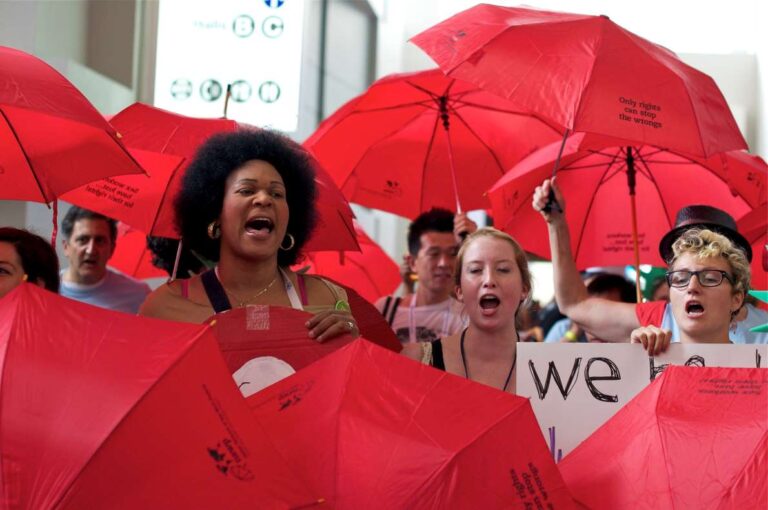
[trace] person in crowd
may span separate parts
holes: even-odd
[[[651,283],[651,301],[669,301],[669,295],[670,289],[667,281],[665,276],[663,276],[658,278]]]
[[[417,276],[416,292],[402,297],[386,296],[381,298],[374,304],[386,319],[402,343],[430,341],[452,334],[461,329],[466,321],[462,316],[462,306],[452,297],[454,264],[462,236],[475,231],[478,226],[464,214],[457,215],[445,209],[433,208],[417,217],[409,226],[407,262],[411,272]]]
[[[1,227],[0,232],[0,299],[23,281],[27,281],[55,293],[59,292],[60,283],[58,258],[54,249],[49,243],[40,237],[28,231],[11,227]]]
[[[161,286],[148,297],[140,311],[141,315],[179,321],[201,323],[215,313],[249,305],[272,305],[290,307],[315,313],[307,325],[309,337],[322,341],[343,334],[359,335],[359,328],[349,308],[346,294],[342,288],[320,277],[296,274],[289,269],[297,260],[316,223],[314,165],[303,148],[283,135],[268,130],[250,129],[213,136],[202,146],[186,171],[175,205],[177,223],[185,248],[217,264],[214,268],[187,279],[174,281]]]
[[[533,207],[542,214],[548,226],[554,273],[556,298],[560,308],[566,315],[596,336],[606,341],[617,342],[627,342],[633,330],[639,327],[651,325],[672,331],[672,341],[680,341],[681,337],[670,305],[665,300],[646,303],[619,303],[589,296],[576,268],[570,249],[570,235],[565,217],[566,205],[560,192],[549,180],[545,180],[535,191],[533,198]],[[737,231],[735,221],[726,213],[711,206],[689,206],[681,209],[677,215],[675,227],[663,237],[659,247],[662,258],[668,262],[672,260],[671,246],[678,237],[691,228],[702,228],[715,232],[728,239],[743,252],[748,261],[751,257],[751,249],[748,242]],[[760,310],[738,310],[731,327],[730,338],[735,342],[768,343],[768,334],[749,333],[753,320],[760,318]],[[551,188],[559,205],[549,212],[545,210]],[[739,321],[740,314],[747,314],[752,319]]]
[[[134,314],[151,290],[146,283],[107,267],[108,261],[114,252],[116,246],[117,228],[116,221],[98,213],[73,205],[67,212],[62,222],[63,242],[64,253],[68,261],[68,267],[62,271],[60,292],[63,296],[103,308]]]
[[[707,229],[692,228],[684,231],[673,243],[668,254],[669,270],[666,275],[670,290],[670,307],[680,332],[680,343],[730,343],[729,328],[742,307],[750,280],[750,266],[745,252],[725,236]],[[636,328],[631,334],[631,341],[643,344],[649,352],[664,351],[670,342],[673,334],[670,330],[652,325]]]
[[[491,227],[484,227],[469,235],[459,251],[456,262],[455,281],[457,299],[464,305],[469,323],[458,333],[427,343],[405,345],[402,351],[405,355],[451,373],[514,394],[517,353],[517,343],[520,339],[516,323],[519,311],[531,297],[532,281],[525,253],[516,241],[507,234]]]
[[[587,293],[592,296],[616,302],[633,303],[635,299],[635,286],[619,275],[607,273],[600,273],[589,277],[587,285]],[[602,342],[589,332],[583,330],[579,325],[568,318],[564,318],[553,325],[544,340],[546,343],[560,342]]]

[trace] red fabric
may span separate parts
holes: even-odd
[[[297,472],[282,462],[274,447],[255,424],[219,353],[213,333],[208,326],[150,319],[102,309],[61,297],[31,284],[22,284],[0,300],[0,363],[2,367],[0,421],[3,508],[68,509],[104,508],[117,509],[158,508],[247,508],[257,502],[264,508],[294,508],[317,501]]]
[[[753,252],[753,259],[751,263],[751,279],[750,288],[760,290],[768,290],[768,203],[765,203],[746,214],[737,221],[737,226],[739,231],[747,240],[751,245]],[[765,308],[766,304],[761,302],[761,307]]]
[[[313,316],[309,313],[289,308],[276,306],[259,305],[234,309],[214,315],[208,321],[211,325],[230,372],[235,372],[247,362],[258,357],[271,356],[284,361],[294,369],[298,370],[350,343],[354,339],[348,335],[343,335],[322,343],[310,338],[305,323]],[[389,349],[396,347],[399,351],[400,345],[395,337],[396,345],[380,342]],[[360,325],[361,333],[364,325]]]
[[[247,398],[255,421],[287,462],[303,474],[314,492],[322,496],[330,508],[416,508],[572,508],[572,501],[544,441],[528,400],[433,369],[359,339],[299,372]]]
[[[152,264],[152,252],[147,248],[146,235],[142,232],[127,227],[121,222],[118,227],[118,236],[115,250],[108,263],[108,265],[124,273],[139,279],[154,278],[167,278],[169,275],[163,270],[156,267]]]
[[[0,46],[0,199],[33,201],[49,203],[67,191],[92,181],[114,175],[131,174],[143,174],[143,170],[124,148],[115,131],[75,86],[46,63],[31,55],[15,49]]]
[[[652,302],[639,303],[635,304],[635,309],[636,315],[641,326],[647,326],[651,325],[661,327],[665,308],[669,304],[665,301],[650,301]]]
[[[481,4],[461,12],[415,36],[411,41],[422,49],[450,76],[465,80],[507,99],[520,111],[530,112],[571,131],[597,133],[703,156],[747,147],[724,97],[711,77],[685,64],[672,52],[633,34],[614,23],[607,16],[593,16]]]
[[[768,509],[768,369],[669,366],[663,375],[646,388],[559,463],[560,471],[577,501],[586,507],[596,510],[648,510],[661,508],[692,509]]]
[[[364,231],[356,222],[355,229],[360,246],[360,251],[332,252],[321,252],[308,254],[307,260],[310,264],[307,273],[320,275],[334,280],[354,289],[372,304],[381,297],[394,293],[402,281],[398,265]],[[305,264],[303,262],[294,266],[294,271],[302,268]]]
[[[630,146],[636,173],[635,195],[640,263],[664,267],[658,248],[660,240],[674,225],[677,211],[685,206],[695,204],[716,206],[737,218],[768,200],[768,166],[761,160],[737,151],[702,160],[647,146]],[[596,266],[634,264],[632,213],[627,171],[628,146],[594,147],[600,142],[592,136],[579,133],[567,139],[555,181],[565,198],[566,216],[571,234],[571,247],[578,269]],[[536,187],[549,178],[561,144],[557,142],[532,154],[512,169],[488,191],[496,226],[516,238],[525,250],[547,259],[550,255],[547,227],[540,214],[531,207],[532,196]]]
[[[438,69],[413,73],[390,75],[377,81],[363,94],[351,100],[323,122],[304,144],[316,157],[350,201],[411,218],[432,207],[441,207],[456,211],[457,194],[463,210],[484,209],[488,206],[484,193],[504,172],[534,149],[561,138],[561,133],[538,120],[518,113],[504,100],[461,81],[446,77]],[[444,99],[449,129],[446,134],[439,107]],[[457,180],[458,191],[454,188],[453,174]]]

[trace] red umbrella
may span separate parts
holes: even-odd
[[[536,148],[561,138],[561,133],[532,117],[517,113],[506,101],[466,83],[444,76],[438,69],[422,72],[392,75],[378,80],[363,94],[353,99],[328,118],[304,144],[330,174],[350,201],[411,218],[432,207],[441,207],[453,210],[467,210],[487,208],[484,191],[510,167]]]
[[[751,244],[753,253],[753,259],[751,265],[751,288],[756,289],[764,290],[768,289],[768,203],[765,203],[746,214],[737,221],[738,230],[747,240]]]
[[[676,213],[681,207],[693,204],[702,204],[715,206],[738,218],[765,199],[768,188],[768,167],[761,161],[739,151],[715,156],[707,160],[692,159],[650,146],[624,146],[595,150],[579,150],[579,146],[589,146],[589,135],[577,134],[568,139],[563,152],[557,177],[557,184],[564,195],[573,251],[578,268],[602,265],[620,265],[641,263],[664,266],[657,248],[661,237],[673,227]],[[544,258],[550,258],[548,235],[539,214],[531,208],[531,198],[535,187],[548,177],[561,146],[556,142],[533,154],[505,175],[489,192],[496,225],[516,238],[526,250]],[[629,176],[633,172],[637,205],[637,229],[633,230],[633,210],[628,189]],[[633,238],[636,231],[639,260],[635,257]],[[627,163],[631,152],[632,164]]]
[[[309,254],[306,262],[309,262],[307,273],[325,276],[354,289],[363,297],[372,303],[381,297],[393,293],[401,283],[402,279],[398,265],[387,254],[384,250],[369,237],[359,225],[355,223],[355,229],[360,248],[359,252],[352,251],[339,253],[323,252]]]
[[[65,192],[91,181],[114,175],[143,173],[142,169],[127,152],[119,140],[119,135],[80,92],[63,76],[43,61],[33,56],[15,49],[0,46],[0,199],[23,200],[49,203]]]
[[[0,300],[0,346],[3,361],[0,412],[0,449],[3,469],[0,484],[4,508],[67,509],[105,508],[116,509],[159,508],[247,508],[257,502],[261,508],[293,508],[317,501],[304,482],[288,467],[253,421],[223,361],[210,327],[143,318],[98,308],[58,296],[33,285],[23,284]]]
[[[247,399],[255,420],[286,462],[305,473],[311,488],[335,508],[572,508],[572,502],[542,436],[528,400],[493,389],[417,363],[361,339]]]
[[[156,278],[166,278],[170,275],[163,270],[152,265],[152,253],[147,247],[146,236],[144,233],[126,226],[121,223],[118,227],[118,234],[115,251],[109,261],[109,265],[123,273],[139,279]]]
[[[255,305],[230,310],[213,316],[209,319],[230,372],[236,373],[257,358],[270,357],[280,361],[288,371],[285,375],[301,369],[351,342],[353,338],[348,335],[343,335],[332,340],[321,343],[308,337],[308,331],[305,324],[312,314],[284,307],[263,305]],[[375,341],[384,347],[399,352],[401,345],[393,333],[390,338]],[[361,333],[367,326],[358,319]],[[248,378],[246,374],[238,380],[240,384]],[[246,395],[252,393],[251,388],[245,388]],[[256,373],[262,368],[257,366]]]
[[[150,178],[123,177],[92,183],[67,194],[63,199],[121,221],[149,235],[177,239],[173,203],[186,168],[201,144],[216,133],[237,131],[239,124],[229,119],[213,119],[188,117],[136,102],[112,117],[111,122],[123,135],[125,144],[132,149],[139,149],[137,157],[147,158],[145,165],[150,171]],[[347,202],[326,174],[320,169],[316,169],[319,194],[317,203],[320,215],[318,229],[306,246],[306,250],[360,249],[355,241],[352,223],[353,214]]]
[[[560,471],[578,502],[591,509],[632,510],[667,508],[716,509],[768,509],[768,369],[713,368],[670,366],[661,377],[645,389],[559,463]]]
[[[411,40],[429,55],[450,76],[466,80],[510,100],[518,110],[532,113],[571,131],[596,133],[671,149],[703,157],[730,150],[746,149],[747,145],[719,89],[711,77],[685,64],[670,51],[633,34],[614,23],[607,16],[592,16],[480,4],[460,13],[417,35]]]

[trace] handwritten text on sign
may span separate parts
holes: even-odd
[[[673,344],[664,354],[649,358],[640,344],[536,344],[520,343],[518,349],[517,394],[531,398],[531,404],[556,460],[567,454],[612,416],[656,377],[670,364],[696,366],[751,367],[766,367],[768,359],[768,345],[693,345]]]

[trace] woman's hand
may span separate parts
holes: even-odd
[[[344,334],[348,334],[355,338],[359,336],[360,332],[355,319],[349,311],[329,310],[318,313],[305,323],[309,330],[309,337],[321,342],[331,339]]]
[[[655,326],[647,326],[634,329],[631,333],[630,338],[631,343],[641,343],[649,355],[655,355],[665,351],[668,347],[670,343],[672,334],[670,330],[664,330]]]
[[[477,224],[468,217],[466,213],[459,213],[454,216],[454,226],[453,231],[457,241],[459,244],[463,242],[464,238],[468,235],[474,233],[477,229]]]
[[[551,223],[553,219],[562,216],[565,210],[565,202],[562,194],[554,182],[549,179],[545,179],[540,186],[536,187],[533,195],[532,204],[533,209],[540,213],[547,223]],[[552,209],[548,212],[544,210],[549,199],[550,191],[553,190],[557,204],[553,204]]]

